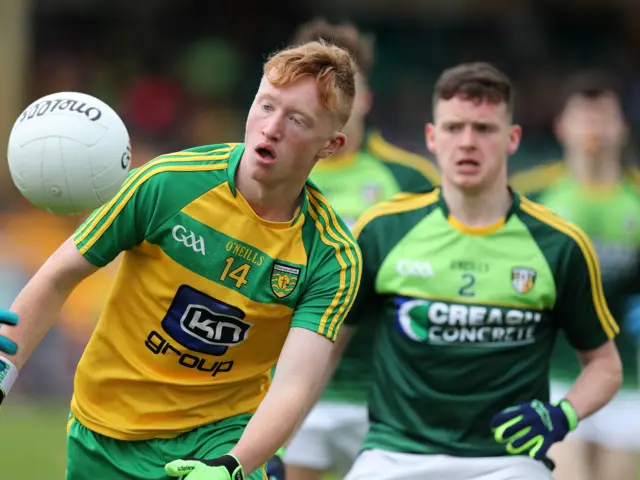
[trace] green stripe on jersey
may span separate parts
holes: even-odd
[[[155,175],[167,171],[177,171],[195,169],[207,170],[207,165],[211,165],[213,170],[229,158],[229,153],[217,155],[200,155],[180,157],[163,156],[156,159],[135,170],[129,175],[118,193],[108,202],[91,215],[75,233],[74,240],[78,248],[82,249],[86,243],[90,241],[93,235],[100,230],[104,223],[111,222],[128,201],[133,197],[138,189],[147,181]],[[179,197],[181,192],[180,185],[176,183],[173,187]],[[192,195],[189,191],[182,190],[187,196]]]
[[[173,228],[171,236],[161,233],[157,239],[152,235],[146,240],[157,245],[175,262],[208,280],[240,293],[253,301],[264,303],[273,303],[274,299],[271,282],[272,272],[276,261],[264,252],[233,237],[227,235],[179,211],[172,219]],[[295,264],[277,259],[278,266],[299,269],[298,278],[303,279],[306,274],[306,265]],[[299,287],[292,294],[280,299],[280,303],[294,309],[298,299]],[[178,239],[193,233],[195,243],[192,248],[188,248]],[[208,262],[199,261],[193,251],[207,256]],[[221,272],[219,265],[224,265],[227,259],[230,266],[229,271]]]

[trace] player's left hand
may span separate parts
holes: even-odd
[[[228,454],[209,460],[192,458],[176,460],[165,465],[165,471],[171,477],[175,477],[186,480],[244,480],[244,474],[242,466],[236,457],[230,454]]]
[[[545,403],[538,400],[508,408],[495,415],[491,421],[491,426],[495,440],[500,443],[506,443],[506,449],[508,453],[516,455],[526,455],[538,460],[543,460],[552,444],[562,440],[571,431],[575,429],[578,423],[578,416],[574,408],[567,400],[563,400],[557,404]]]
[[[11,355],[16,355],[18,348],[16,343],[9,339],[4,336],[0,335],[0,354],[5,353]],[[0,324],[4,324],[14,326],[18,324],[18,316],[13,312],[6,310],[0,310]]]

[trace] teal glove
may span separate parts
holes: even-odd
[[[165,471],[171,477],[183,478],[185,480],[244,480],[244,474],[242,466],[236,457],[230,454],[229,454],[210,460],[192,458],[176,460],[165,465]]]
[[[17,352],[17,345],[12,341],[5,337],[0,334],[0,354],[5,353],[11,355],[15,355]],[[0,325],[3,324],[14,326],[18,324],[18,316],[13,312],[5,310],[0,310]]]
[[[18,375],[18,371],[14,364],[8,359],[1,355],[3,353],[14,355],[17,351],[17,344],[4,336],[0,335],[0,404],[1,404],[9,392]],[[0,324],[14,326],[18,324],[18,316],[13,312],[4,310],[0,310]]]

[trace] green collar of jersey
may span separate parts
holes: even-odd
[[[440,186],[438,197],[437,204],[451,225],[458,230],[464,233],[475,235],[484,235],[492,233],[508,222],[511,216],[519,210],[520,204],[520,196],[509,187],[509,191],[512,197],[512,201],[511,205],[503,219],[494,225],[483,227],[470,227],[464,224],[451,215],[443,195],[443,188]]]
[[[237,189],[235,183],[235,176],[243,154],[245,149],[245,143],[239,143],[232,150],[228,161],[227,174],[228,183],[231,191],[235,198],[237,194]],[[302,193],[302,202],[294,217],[291,222],[291,224],[295,223],[302,214],[306,213],[308,205],[308,193],[306,183]],[[308,180],[306,182],[317,190],[320,190]]]

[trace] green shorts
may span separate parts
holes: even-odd
[[[188,457],[195,457],[209,459],[228,453],[240,438],[251,416],[247,414],[235,416],[209,425],[200,427],[171,439],[160,439],[129,441],[117,440],[91,431],[75,419],[70,420],[69,433],[67,439],[67,465],[66,480],[170,480],[164,469],[165,464],[173,460]],[[250,480],[263,480],[267,478],[263,467],[246,478]]]

